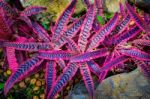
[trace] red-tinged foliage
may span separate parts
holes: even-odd
[[[91,72],[98,77],[98,81],[101,82],[106,76],[111,69],[120,65],[124,65],[124,62],[128,60],[134,60],[136,64],[140,67],[146,77],[149,78],[149,68],[147,65],[147,61],[150,61],[150,54],[144,50],[144,46],[149,46],[150,34],[147,28],[145,32],[145,20],[149,20],[148,16],[145,16],[145,19],[142,19],[135,10],[128,4],[126,4],[126,8],[120,3],[120,12],[116,12],[114,16],[102,27],[98,27],[98,32],[95,28],[94,25],[98,23],[95,16],[99,14],[104,17],[103,12],[101,1],[95,0],[95,3],[93,4],[88,0],[84,0],[87,6],[87,13],[76,20],[68,24],[72,18],[75,7],[78,0],[72,0],[65,10],[63,11],[61,16],[57,20],[54,27],[51,30],[52,34],[45,30],[39,23],[34,20],[31,16],[40,13],[46,9],[45,7],[33,6],[29,6],[23,10],[14,11],[9,4],[7,4],[4,0],[0,0],[0,46],[7,50],[3,54],[7,55],[7,59],[9,67],[13,72],[5,84],[4,92],[5,96],[13,86],[20,80],[34,73],[40,69],[46,67],[45,75],[46,83],[46,99],[54,99],[57,94],[67,85],[68,81],[72,80],[76,73],[78,69],[79,69],[88,92],[89,92],[91,99],[93,98],[94,92],[94,82],[92,77]],[[56,67],[59,66],[63,72],[58,76]],[[30,52],[34,52],[29,60],[27,56]],[[137,24],[129,25],[131,19]],[[96,7],[98,12],[97,14],[95,11]],[[141,32],[144,32],[144,35],[141,35]],[[147,26],[150,23],[146,22]],[[118,17],[122,15],[122,18]],[[140,63],[137,62],[140,60]]]

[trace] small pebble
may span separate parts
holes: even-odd
[[[6,77],[7,77],[7,73],[5,71],[3,75]]]
[[[45,99],[45,94],[40,94],[40,98],[43,99]]]
[[[10,72],[12,71],[8,70],[6,71],[7,75],[10,75],[12,73]]]
[[[42,85],[45,85],[45,80],[42,80]]]
[[[39,97],[37,96],[33,96],[33,99],[39,99]]]
[[[39,73],[37,73],[33,76],[35,76],[35,78],[39,78],[40,74],[39,76]]]
[[[35,91],[39,90],[39,87],[35,86],[33,89],[33,91]]]
[[[30,81],[30,77],[25,78],[25,81],[26,83]]]
[[[131,26],[135,24],[136,23],[132,20],[129,24]]]
[[[23,81],[19,83],[19,87],[21,88],[25,88],[26,86],[24,82]]]
[[[30,84],[35,84],[36,83],[36,79],[34,77],[32,80],[31,78]]]
[[[37,80],[39,81],[36,81],[36,86],[40,87],[42,85],[41,81]]]

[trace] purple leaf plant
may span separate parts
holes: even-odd
[[[54,99],[57,94],[66,86],[69,81],[73,79],[77,72],[79,70],[91,99],[94,99],[94,82],[91,73],[95,74],[99,79],[98,81],[101,82],[106,76],[109,71],[113,68],[120,64],[125,64],[123,63],[129,60],[133,60],[141,69],[141,70],[148,79],[150,79],[150,68],[147,63],[150,59],[150,52],[145,51],[144,48],[146,46],[150,46],[150,33],[144,24],[150,24],[141,17],[132,6],[126,2],[125,8],[120,2],[120,12],[116,12],[112,18],[103,26],[97,31],[94,31],[93,25],[95,21],[97,13],[95,12],[98,11],[102,14],[103,9],[100,9],[98,5],[96,5],[96,0],[94,4],[88,2],[88,0],[84,0],[87,6],[87,13],[79,18],[73,22],[68,27],[68,23],[71,19],[78,0],[73,0],[69,3],[67,7],[62,13],[60,17],[56,20],[55,26],[51,27],[50,32],[45,30],[40,24],[31,18],[32,16],[40,13],[46,10],[46,7],[36,6],[31,6],[26,8],[22,11],[12,9],[10,5],[5,2],[4,0],[0,0],[0,47],[4,48],[6,57],[8,61],[9,67],[13,72],[6,82],[4,89],[5,96],[13,86],[19,81],[30,75],[31,71],[33,73],[40,67],[46,67],[45,75],[46,83],[46,99]],[[61,75],[57,75],[56,67],[59,66],[63,71]],[[102,58],[106,60],[101,62],[101,64],[95,61],[98,58]],[[33,52],[32,58],[27,58],[27,53]],[[128,24],[132,21],[134,21],[133,25]],[[7,23],[11,21],[12,24]],[[148,16],[145,18],[150,19]]]

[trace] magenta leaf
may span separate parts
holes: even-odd
[[[1,8],[0,11],[0,34],[1,34],[0,38],[3,38],[1,39],[6,38],[10,38],[10,36],[12,32],[6,20],[4,12]],[[0,2],[0,4],[1,4],[1,3]]]
[[[56,77],[56,65],[55,61],[48,61],[46,65],[46,75],[45,73],[46,77],[46,93],[48,94],[50,90],[51,90],[54,83],[55,83]]]
[[[127,16],[123,19],[124,20],[120,22],[116,27],[110,34],[113,35],[122,33],[128,26],[129,23],[131,18],[130,17],[129,15],[125,15]]]
[[[128,58],[127,56],[120,56],[118,57],[117,57],[111,61],[105,64],[104,65],[101,69],[100,67],[100,70],[101,72],[109,70],[113,67],[121,63],[125,62]]]
[[[132,43],[136,45],[139,45],[150,46],[150,40],[138,39],[137,39],[132,42]]]
[[[123,17],[127,15],[126,14],[124,6],[120,1],[119,5],[120,9],[120,13],[121,13]]]
[[[32,22],[32,26],[34,33],[36,33],[37,36],[38,34],[38,38],[42,41],[46,42],[50,42],[50,38],[46,30],[36,22]]]
[[[43,59],[54,60],[60,60],[58,59],[69,60],[72,56],[72,54],[70,52],[66,51],[59,51],[55,50],[57,51],[54,50],[52,51],[43,51],[39,52],[39,56],[38,57]]]
[[[88,61],[86,62],[89,68],[93,73],[99,77],[100,73],[99,69],[100,71],[100,69],[99,65],[95,62],[92,60],[90,61]]]
[[[69,20],[71,16],[74,11],[77,1],[78,0],[72,0],[72,1],[64,11],[60,17],[58,19],[53,29],[52,28],[53,37],[52,35],[52,40],[53,42],[57,40],[59,39],[57,38],[59,38],[61,34],[63,34],[64,31]]]
[[[144,20],[142,20],[142,19],[131,6],[127,3],[126,2],[126,7],[128,11],[128,12],[132,18],[133,20],[134,18],[135,23],[141,28],[139,29],[145,30],[146,27],[145,26]]]
[[[68,66],[65,67],[63,72],[58,78],[54,84],[51,90],[48,95],[48,98],[46,99],[53,99],[60,90],[62,90],[63,87],[66,86],[67,82],[70,81],[77,71],[78,69],[78,65],[75,63],[69,63]]]
[[[116,37],[115,38],[117,39],[114,39],[113,44],[117,44],[116,45],[123,42],[127,41],[132,38],[136,36],[137,34],[141,32],[141,30],[138,26],[134,26],[134,27],[127,31],[123,33]]]
[[[100,49],[90,52],[86,52],[82,54],[73,56],[70,60],[70,62],[81,62],[90,61],[91,59],[95,59],[101,57],[106,56],[108,53],[107,49],[103,48],[101,49]]]
[[[13,86],[17,81],[18,83],[18,80],[25,78],[25,75],[29,73],[28,72],[32,71],[35,67],[36,69],[36,65],[37,67],[40,63],[41,65],[42,60],[41,59],[37,57],[34,57],[30,59],[21,64],[17,70],[15,70],[17,71],[13,73],[9,78],[5,84],[4,91],[5,96],[8,92]]]
[[[29,16],[33,15],[38,14],[46,10],[46,7],[38,6],[30,6],[28,7],[24,10],[21,12],[20,16]]]
[[[16,17],[17,16],[17,12],[16,14],[15,10],[12,9],[11,6],[6,3],[5,0],[0,0],[0,8],[1,8],[6,12],[7,12],[8,15],[12,17]]]
[[[90,51],[95,48],[99,45],[99,43],[103,41],[105,37],[106,36],[113,30],[118,22],[119,18],[119,16],[117,12],[112,19],[102,28],[95,34],[93,36],[90,41],[90,43],[87,50]]]
[[[83,78],[84,82],[89,94],[90,94],[91,98],[92,99],[93,99],[94,89],[94,85],[92,77],[89,69],[86,63],[81,63],[80,67],[80,71]]]
[[[65,61],[61,59],[57,60],[56,61],[58,65],[59,65],[61,69],[64,69],[66,66]]]
[[[150,61],[150,54],[144,52],[136,48],[131,48],[133,49],[123,49],[118,51],[125,55],[132,57],[138,60],[149,61]]]
[[[18,69],[18,65],[15,53],[15,49],[8,47],[6,47],[7,58],[10,70],[12,70],[14,72]]]
[[[67,29],[63,35],[69,38],[73,38],[77,33],[80,29],[84,21],[85,17],[86,16],[83,16],[75,22],[69,27],[71,28],[67,28]]]
[[[52,49],[52,45],[49,43],[41,43],[27,42],[4,42],[3,45],[5,47],[11,47],[17,50],[23,50],[27,51],[25,50],[32,51],[36,51],[43,50],[47,50]]]
[[[136,63],[139,68],[140,66],[140,68],[142,72],[145,76],[146,77],[148,77],[146,78],[150,80],[150,67],[148,66],[149,65],[145,63],[145,62],[137,60],[134,60],[135,64]]]
[[[81,29],[78,41],[78,45],[82,53],[83,52],[84,52],[86,48],[87,43],[88,43],[87,39],[89,38],[90,34],[90,30],[92,29],[92,25],[94,21],[96,13],[95,10],[95,6],[94,5],[90,5],[90,6],[87,12],[86,17],[81,28]]]

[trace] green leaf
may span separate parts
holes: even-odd
[[[0,90],[4,88],[4,83],[0,83]]]
[[[98,22],[102,25],[106,24],[105,23],[102,17],[98,15],[97,16]]]

